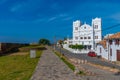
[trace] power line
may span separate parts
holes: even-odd
[[[119,24],[114,25],[104,29],[102,30],[98,30],[94,32],[98,32],[102,31],[103,32],[116,27],[120,26],[120,22]],[[90,33],[81,35],[82,36],[93,34],[93,32]],[[84,32],[88,32],[90,31],[86,31]],[[91,29],[91,31],[92,31],[92,30]]]
[[[101,31],[105,31],[116,27],[120,26],[120,22],[119,24],[114,25],[104,29],[104,30]]]
[[[95,31],[95,34],[96,32],[100,32],[100,31],[104,32],[105,31],[112,29],[113,28],[120,26],[120,23],[119,24],[115,24],[115,25],[105,28],[101,30],[97,30],[97,31]],[[79,36],[85,36],[85,35],[90,35],[93,34],[93,32],[87,34],[84,34]],[[61,37],[62,38],[63,36],[57,35],[57,38],[59,36],[59,38]],[[83,32],[90,32],[90,31],[83,31]],[[92,31],[92,30],[91,30]]]

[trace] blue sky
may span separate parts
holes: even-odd
[[[72,22],[78,19],[82,21],[83,23],[85,22],[89,24],[91,24],[92,17],[93,18],[98,17],[102,18],[102,27],[103,29],[119,23],[120,23],[120,1],[118,0],[0,0],[0,42],[36,42],[41,38],[47,38],[51,40],[53,40],[53,37],[56,36],[56,38],[63,38],[67,36],[72,36]],[[117,27],[112,29],[102,33],[104,35],[108,33],[113,33],[118,32],[120,31],[120,27],[119,26]]]

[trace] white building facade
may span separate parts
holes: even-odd
[[[99,44],[97,46],[97,53],[96,51],[97,55],[101,55],[101,57],[106,59],[110,61],[120,61],[120,33],[116,33],[116,34],[110,36],[106,39],[103,41],[99,42]]]
[[[100,41],[97,45],[96,52],[98,56],[100,56],[105,59],[108,59],[108,50],[107,41],[105,40]]]
[[[73,22],[73,35],[72,44],[78,44],[86,46],[85,47],[85,49],[95,49],[96,43],[97,43],[102,40],[101,24],[101,18],[94,18],[96,19],[92,19],[92,25],[91,26],[85,23],[82,25],[81,21],[78,20]]]

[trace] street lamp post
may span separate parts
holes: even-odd
[[[62,43],[60,46],[60,52],[62,58],[64,55],[64,53],[62,51]]]
[[[54,35],[54,51],[56,48],[56,37]]]

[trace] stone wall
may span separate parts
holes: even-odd
[[[25,44],[13,43],[0,43],[0,54],[5,53],[18,51],[18,48],[24,46],[28,45],[29,44]]]

